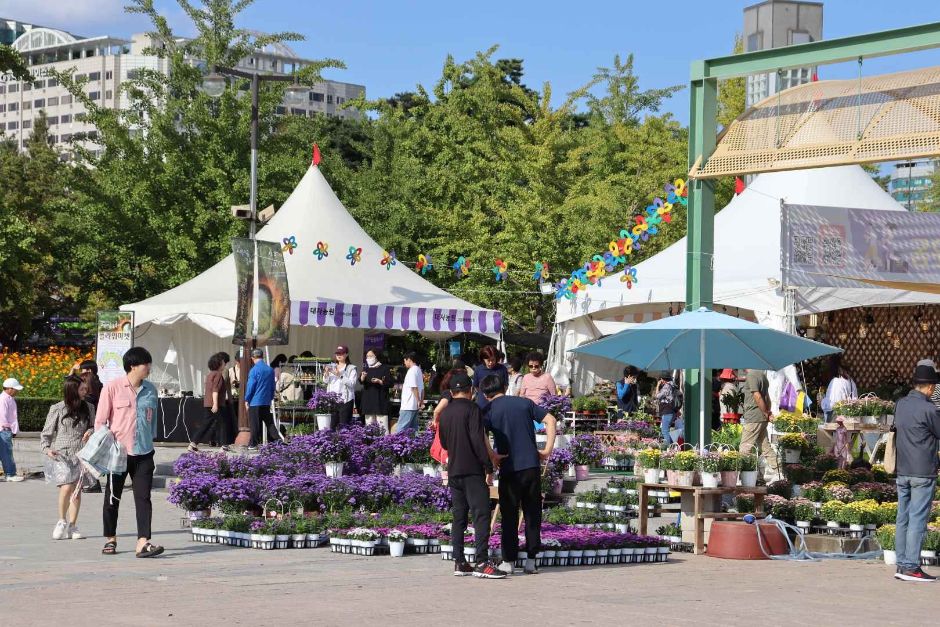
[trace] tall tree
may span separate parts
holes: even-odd
[[[718,81],[718,111],[717,118],[719,125],[725,128],[745,111],[746,95],[746,79],[741,77]],[[732,53],[739,54],[744,52],[743,37],[741,33],[736,33]]]
[[[9,46],[4,44],[0,44],[0,74],[8,72],[12,73],[13,77],[22,81],[31,80],[32,77],[22,57],[18,51]]]

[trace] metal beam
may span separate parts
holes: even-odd
[[[781,69],[816,66],[856,60],[860,57],[867,58],[897,54],[940,47],[940,21],[892,30],[768,49],[693,62],[691,69],[691,81],[706,79],[722,79],[771,72]]]

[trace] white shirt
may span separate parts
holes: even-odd
[[[841,401],[851,399],[856,399],[858,396],[856,384],[853,380],[836,376],[831,380],[824,398],[822,402],[822,409],[828,412],[833,411],[834,406]]]
[[[336,393],[340,395],[342,404],[353,400],[354,396],[355,387],[358,382],[358,376],[357,367],[351,364],[347,364],[344,370],[338,375],[332,370],[337,366],[333,364],[326,378],[327,386],[327,391]]]
[[[419,366],[414,365],[407,371],[403,384],[400,409],[403,411],[415,411],[419,409],[419,398],[422,394],[424,389],[423,374]],[[417,397],[413,391],[416,387],[418,391]]]
[[[521,387],[522,380],[524,375],[521,373],[517,373],[509,375],[509,379],[507,391],[505,393],[506,396],[517,396]]]

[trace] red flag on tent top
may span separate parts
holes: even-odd
[[[745,184],[743,180],[739,177],[735,177],[735,194],[738,195],[742,193],[745,189]]]
[[[818,75],[816,71],[814,71],[811,78],[811,82],[818,82]]]
[[[321,160],[321,156],[320,151],[318,146],[315,142],[313,145],[312,163],[314,166],[318,166]]]

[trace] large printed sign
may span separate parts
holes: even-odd
[[[782,212],[781,245],[784,284],[794,286],[862,287],[925,283],[940,283],[940,214],[784,204]]]
[[[134,334],[134,313],[126,311],[99,311],[97,315],[96,336],[96,361],[98,365],[98,373],[100,380],[104,383],[124,376],[123,361],[124,354],[133,346]]]
[[[233,238],[232,244],[237,276],[237,312],[233,340],[235,344],[247,344],[252,340],[254,288],[254,251],[257,244],[258,306],[258,325],[256,336],[258,346],[287,344],[289,337],[290,313],[290,300],[287,274],[281,244],[240,238]]]

